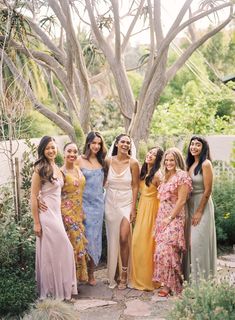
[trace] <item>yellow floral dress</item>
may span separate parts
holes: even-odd
[[[87,281],[88,278],[87,273],[87,252],[86,250],[87,240],[85,237],[85,228],[83,222],[85,218],[84,213],[82,209],[82,198],[83,192],[85,185],[85,178],[84,176],[78,167],[76,167],[77,171],[76,175],[71,174],[64,169],[62,171],[64,175],[64,185],[62,189],[62,197],[61,208],[62,216],[65,228],[74,250],[75,259],[76,265],[76,273],[78,281]]]

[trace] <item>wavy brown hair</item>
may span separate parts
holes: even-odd
[[[45,154],[44,153],[47,146],[51,141],[55,142],[55,139],[49,136],[44,136],[40,141],[37,151],[38,151],[38,158],[34,164],[34,167],[35,169],[38,173],[42,181],[42,183],[46,183],[44,182],[48,181],[52,183],[57,179],[53,177],[53,168],[52,166],[45,156]]]
[[[105,163],[104,162],[105,156],[106,158],[107,151],[104,140],[102,136],[99,132],[95,131],[90,131],[92,132],[89,132],[86,138],[85,144],[83,152],[84,156],[85,159],[89,161],[89,159],[91,155],[90,145],[96,137],[100,138],[101,140],[101,147],[96,156],[99,163],[104,167]]]

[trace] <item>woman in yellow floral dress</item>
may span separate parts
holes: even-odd
[[[78,153],[78,149],[76,144],[70,142],[65,145],[64,150],[64,164],[61,170],[64,175],[64,185],[62,189],[62,197],[61,208],[64,225],[69,238],[72,244],[74,250],[76,266],[76,273],[78,281],[87,281],[88,278],[87,273],[87,254],[86,247],[87,241],[85,237],[85,230],[83,222],[85,217],[82,208],[82,198],[83,192],[85,185],[85,178],[78,166],[74,164],[77,159]]]

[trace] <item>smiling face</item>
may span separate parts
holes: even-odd
[[[127,136],[122,136],[118,142],[117,141],[116,146],[117,148],[119,153],[126,154],[128,154],[130,150],[131,145],[131,141],[129,137]]]
[[[203,145],[199,140],[196,139],[191,141],[189,149],[190,149],[190,153],[191,153],[193,157],[199,157],[202,151]]]
[[[164,162],[164,165],[167,171],[170,172],[174,173],[176,170],[176,163],[174,155],[171,153],[167,153],[169,154],[166,154]]]
[[[78,149],[76,145],[77,144],[71,143],[67,145],[64,151],[64,158],[66,163],[74,163],[76,160],[78,156]]]
[[[50,141],[47,145],[44,151],[44,155],[49,162],[53,162],[54,161],[57,154],[57,149],[56,145],[54,141]]]
[[[146,156],[145,161],[148,165],[153,166],[156,159],[156,157],[158,149],[157,148],[153,148],[155,149],[151,149],[150,152],[149,150]]]
[[[90,144],[90,150],[92,154],[97,155],[97,153],[101,150],[102,144],[101,138],[96,136],[95,137]]]

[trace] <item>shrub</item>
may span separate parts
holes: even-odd
[[[174,320],[206,320],[204,319],[212,320],[235,320],[235,287],[226,282],[217,283],[215,280],[208,280],[210,281],[201,280],[199,287],[195,284],[191,285],[187,284],[184,290],[183,289],[182,296],[176,302],[167,319]]]
[[[215,217],[217,236],[217,240],[218,244],[232,245],[235,244],[235,231],[234,233],[235,227],[235,196],[234,198],[235,190],[235,180],[232,175],[230,178],[227,174],[223,174],[216,178],[215,180],[213,194],[213,200],[215,208]]]
[[[29,268],[23,269],[17,268],[19,269],[13,268],[0,268],[0,286],[1,290],[0,297],[0,316],[7,315],[15,316],[20,314],[27,309],[32,302],[36,299],[35,283],[34,276],[34,270]]]

